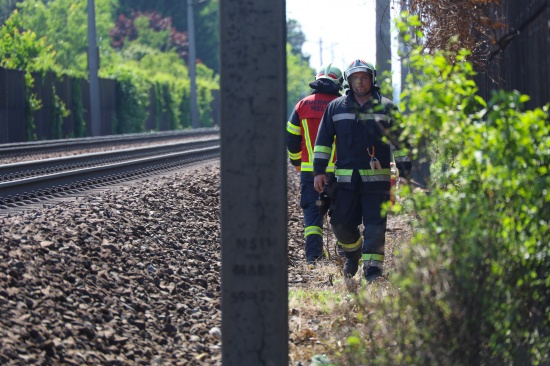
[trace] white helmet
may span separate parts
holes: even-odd
[[[323,79],[331,80],[333,82],[338,86],[341,87],[343,81],[343,77],[342,72],[338,67],[332,66],[332,64],[327,64],[329,65],[323,66],[318,70],[318,71],[315,78],[316,80]]]

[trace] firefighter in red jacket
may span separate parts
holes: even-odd
[[[322,119],[314,148],[314,163],[315,187],[318,192],[322,192],[327,183],[326,173],[334,152],[333,142],[336,138],[336,152],[337,156],[335,174],[337,180],[334,204],[332,205],[331,225],[339,245],[344,249],[346,258],[343,271],[346,278],[351,278],[357,273],[360,259],[363,261],[363,275],[369,283],[382,275],[384,259],[386,224],[386,218],[381,211],[382,204],[390,199],[390,165],[394,160],[402,178],[409,179],[411,168],[411,160],[395,126],[395,119],[398,111],[396,106],[388,99],[381,95],[376,82],[376,70],[372,65],[358,58],[352,62],[345,71],[345,77],[350,87],[350,92],[329,104]],[[362,236],[358,229],[362,223],[364,228]]]
[[[323,224],[324,212],[316,205],[319,195],[314,188],[313,163],[314,155],[313,150],[320,122],[327,105],[333,100],[341,96],[341,92],[343,79],[341,70],[330,64],[320,68],[316,75],[315,80],[308,85],[314,90],[310,95],[304,98],[297,103],[287,123],[287,146],[290,162],[300,172],[301,188],[300,206],[303,210],[304,220],[305,254],[307,262],[313,264],[324,257],[323,242]],[[331,173],[334,169],[334,155],[332,155],[327,163],[326,172]]]

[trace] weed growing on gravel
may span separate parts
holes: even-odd
[[[321,288],[319,289],[294,289],[289,291],[289,307],[294,308],[298,306],[305,307],[319,311],[322,313],[329,313],[334,306],[334,304],[337,304],[341,302],[343,298],[343,294],[335,291],[334,289]]]

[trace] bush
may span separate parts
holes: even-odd
[[[429,57],[417,50],[410,59],[413,69],[423,71],[410,76],[401,108],[408,111],[402,125],[414,146],[424,142],[430,155],[431,175],[428,193],[408,193],[395,211],[403,209],[415,216],[415,235],[411,244],[400,253],[400,268],[391,280],[395,286],[388,295],[375,299],[358,298],[359,319],[364,318],[364,330],[348,336],[348,345],[337,358],[345,364],[399,365],[540,365],[550,363],[550,179],[549,168],[550,146],[550,127],[548,123],[548,106],[525,112],[522,105],[529,98],[516,92],[496,91],[488,103],[476,95],[472,66],[466,60],[469,54],[463,51],[453,64],[441,52]]]
[[[145,132],[145,122],[148,116],[149,94],[150,83],[139,69],[125,65],[121,65],[109,71],[108,76],[117,79],[116,88],[116,122],[112,130],[116,134]]]

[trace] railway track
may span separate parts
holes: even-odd
[[[188,130],[166,131],[157,132],[116,135],[94,137],[65,139],[61,140],[51,140],[15,143],[0,144],[0,157],[4,159],[12,157],[29,156],[59,152],[64,152],[77,151],[86,149],[111,148],[128,145],[143,143],[158,143],[185,138],[196,138],[211,135],[219,135],[219,128],[202,128],[204,129]]]
[[[149,146],[75,155],[49,159],[28,161],[0,166],[0,213],[5,213],[11,209],[33,205],[54,198],[75,193],[79,194],[88,190],[146,177],[203,161],[219,158],[220,144],[219,137],[209,137],[201,138],[197,137],[182,142],[162,143]],[[63,147],[61,142],[57,142],[55,148],[71,150],[75,148]],[[105,141],[101,141],[101,146],[106,146]],[[90,147],[97,148],[93,143]],[[68,145],[74,145],[71,140]]]

